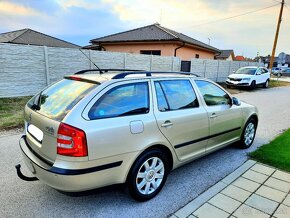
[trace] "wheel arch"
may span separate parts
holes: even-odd
[[[246,122],[250,119],[253,118],[256,122],[257,126],[258,124],[258,120],[259,122],[258,115],[257,114],[254,114],[250,115]]]
[[[150,150],[158,149],[165,153],[166,157],[168,158],[169,166],[169,172],[173,169],[173,165],[174,159],[172,152],[167,146],[160,144],[155,144],[148,147],[139,154],[132,163],[128,171],[127,170],[126,181],[127,182],[129,174],[130,174],[133,167],[136,162],[142,155]]]

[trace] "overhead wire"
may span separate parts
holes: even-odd
[[[229,17],[223,18],[213,21],[203,23],[191,26],[191,27],[195,27],[211,24],[227,20],[243,16],[254,13],[264,10],[274,7],[278,5],[280,5],[280,3],[276,3],[278,4],[271,5],[266,7],[251,11],[235,15]]]

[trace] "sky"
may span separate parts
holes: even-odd
[[[0,33],[26,28],[28,28],[77,44],[82,46],[88,45],[90,40],[96,38],[152,24],[158,22],[163,26],[184,34],[220,49],[233,49],[236,55],[241,55],[252,58],[256,57],[258,53],[263,56],[271,54],[280,7],[279,0],[160,0],[0,0]],[[276,57],[281,51],[290,54],[290,0],[286,0],[286,6],[284,10],[276,52]],[[222,19],[253,11],[257,12],[221,21]],[[257,10],[269,7],[263,10],[257,11]]]

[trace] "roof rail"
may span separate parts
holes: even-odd
[[[193,73],[187,72],[163,72],[165,71],[160,72],[154,71],[155,72],[147,71],[141,71],[137,72],[126,72],[118,74],[111,78],[114,79],[120,79],[124,78],[128,75],[135,75],[146,74],[147,78],[148,76],[152,76],[152,74],[172,74],[183,75],[194,76],[199,77],[199,75]]]
[[[136,71],[134,72],[138,71],[142,71],[143,70],[139,70],[125,69],[89,69],[85,70],[82,70],[75,73],[74,74],[74,75],[83,74],[87,72],[97,71],[101,73],[99,74],[103,74],[104,72],[115,71]]]

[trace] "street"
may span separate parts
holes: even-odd
[[[0,155],[1,159],[0,172],[0,185],[1,189],[0,196],[0,217],[166,217],[170,215],[213,185],[237,168],[248,159],[247,153],[254,150],[258,147],[272,139],[277,135],[290,126],[290,86],[284,87],[265,89],[260,88],[250,92],[249,91],[234,95],[242,100],[257,106],[259,110],[259,123],[256,138],[251,148],[246,150],[242,150],[234,146],[230,146],[195,161],[171,172],[163,189],[155,198],[147,202],[141,203],[134,201],[123,191],[117,188],[113,188],[109,190],[93,192],[85,196],[73,197],[65,195],[49,187],[38,181],[34,182],[26,182],[19,179],[16,174],[14,165],[21,163],[23,172],[27,175],[30,175],[24,165],[18,144],[18,141],[21,135],[16,135],[0,136]]]

